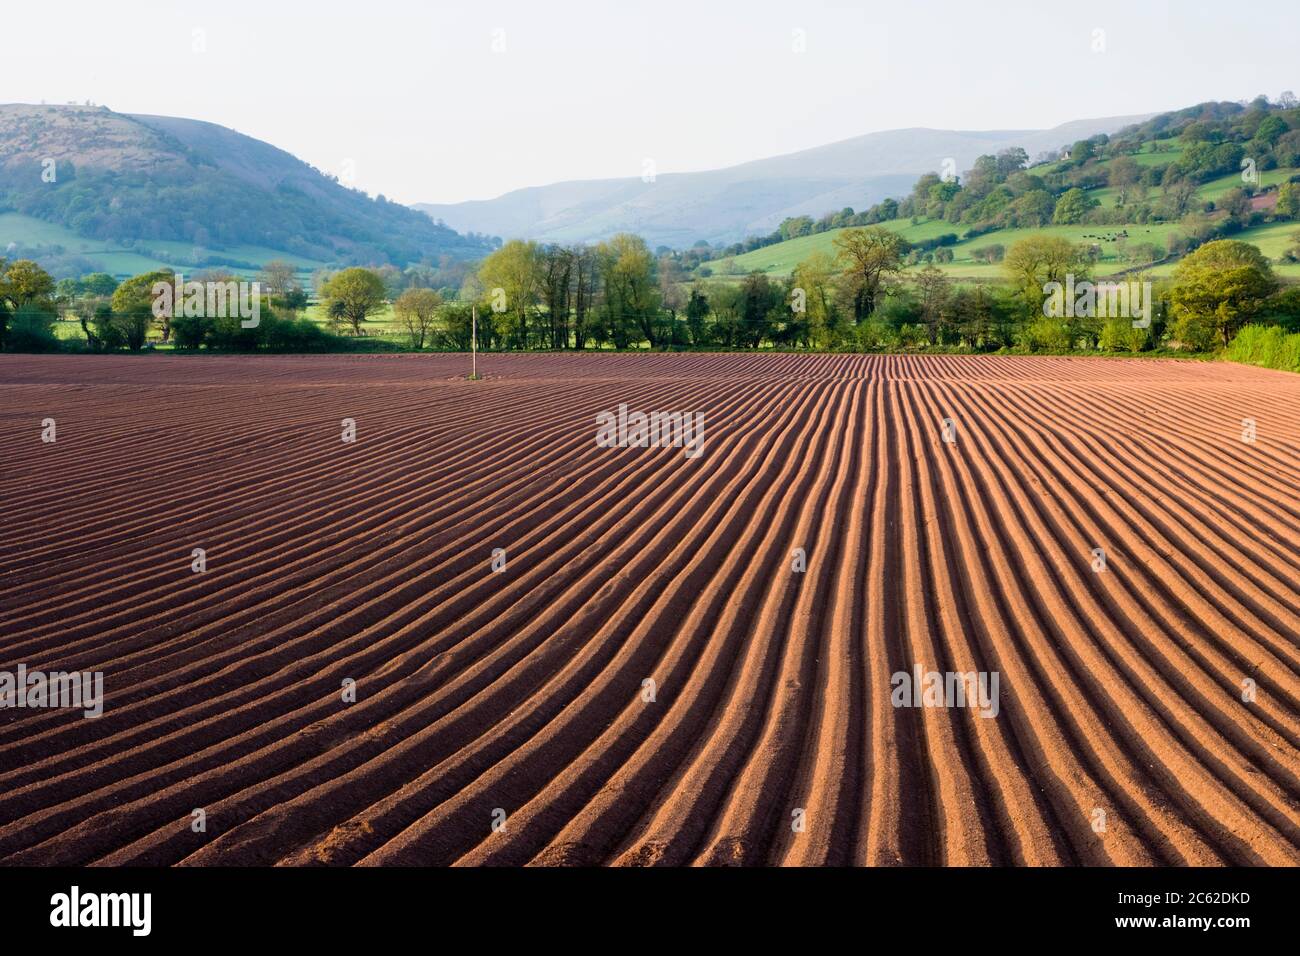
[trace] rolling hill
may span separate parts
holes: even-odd
[[[1131,241],[1164,244],[1169,235],[1180,231],[1179,223],[1160,222],[1114,226],[1081,225],[999,230],[974,237],[964,237],[963,229],[941,220],[925,220],[914,226],[908,220],[898,219],[880,223],[911,241],[923,240],[938,234],[955,232],[963,238],[951,247],[954,257],[953,262],[936,264],[937,268],[954,278],[1001,281],[1006,277],[1000,265],[978,261],[971,254],[974,249],[997,244],[1006,247],[1031,235],[1055,235],[1077,243],[1099,241],[1102,250],[1096,275],[1107,276],[1131,269],[1132,265],[1119,260],[1111,243],[1114,235],[1124,230]],[[722,278],[737,277],[756,271],[777,277],[788,276],[797,264],[815,253],[836,254],[835,239],[843,230],[839,229],[789,240],[736,256],[706,263],[715,275]],[[1273,271],[1288,279],[1300,279],[1300,265],[1279,260],[1283,250],[1295,244],[1293,237],[1300,229],[1296,223],[1268,223],[1238,232],[1230,238],[1252,243],[1273,260]],[[1164,262],[1145,270],[1156,276],[1171,275],[1174,262]]]
[[[462,236],[407,207],[348,188],[281,149],[215,124],[182,118],[120,114],[103,107],[0,104],[0,213],[10,214],[3,242],[51,258],[78,254],[96,263],[107,253],[187,265],[243,265],[277,257],[312,263],[395,263],[478,258],[491,249],[483,238]],[[57,227],[55,242],[35,222]]]
[[[915,223],[907,216],[878,223],[915,244],[947,234],[959,239],[947,247],[953,252],[952,262],[933,263],[952,278],[1001,280],[1004,276],[1000,265],[979,260],[971,253],[985,247],[1000,245],[1007,248],[1020,239],[1039,234],[1059,236],[1072,242],[1093,244],[1099,248],[1098,275],[1110,275],[1132,270],[1135,264],[1118,256],[1121,234],[1128,243],[1151,243],[1164,248],[1170,236],[1184,230],[1178,221],[1158,221],[1105,224],[1047,225],[1030,228],[1003,228],[971,234],[967,225],[921,216]],[[760,272],[775,276],[788,276],[798,264],[816,253],[836,256],[835,239],[845,230],[832,229],[779,242],[733,256],[722,256],[704,264],[713,275],[725,278]],[[1284,249],[1294,245],[1300,222],[1271,222],[1252,226],[1232,234],[1232,238],[1256,244],[1272,260],[1275,272],[1290,279],[1300,278],[1300,264],[1280,260]],[[1239,173],[1216,177],[1198,185],[1193,196],[1198,203],[1220,202],[1229,191],[1243,184]],[[1158,153],[1145,148],[1132,158],[1141,166],[1162,167],[1176,160],[1182,150],[1175,140],[1164,140]],[[1268,190],[1300,174],[1300,167],[1282,167],[1259,172],[1258,186]],[[1118,206],[1117,190],[1112,186],[1088,190],[1103,210]],[[1157,276],[1170,275],[1174,264],[1172,258],[1143,270]],[[1054,163],[1034,167],[1033,172],[1042,176],[1054,170]],[[1111,160],[1102,160],[1093,169],[1107,171]]]
[[[651,244],[683,248],[700,240],[725,243],[768,232],[789,216],[817,215],[846,206],[862,209],[882,199],[906,193],[918,176],[952,158],[959,170],[967,167],[980,155],[1019,145],[1032,156],[1099,133],[1111,133],[1146,116],[1127,116],[1075,121],[1047,130],[951,131],[916,128],[872,133],[828,145],[717,170],[659,175],[650,183],[638,178],[567,182],[516,190],[495,199],[448,204],[419,204],[415,207],[455,229],[503,237],[571,242],[599,240],[619,232],[637,232]]]

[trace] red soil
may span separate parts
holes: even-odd
[[[0,709],[0,864],[688,864],[1300,864],[1300,377],[1224,364],[1048,358],[731,355],[488,356],[485,382],[465,382],[466,357],[0,357],[0,669],[104,671],[105,714],[94,721],[68,710]],[[704,412],[706,451],[595,447],[595,415],[618,407]],[[890,676],[916,667],[1000,673],[1000,712],[891,706]],[[207,573],[190,572],[191,549],[207,549]],[[357,442],[340,442],[342,418],[356,419]],[[45,417],[57,419],[57,443],[40,442]],[[806,549],[807,572],[791,572],[792,549]],[[956,442],[940,441],[941,419],[956,421]],[[1242,442],[1242,418],[1256,419],[1257,441]],[[340,700],[343,679],[356,680],[356,703]],[[505,573],[489,567],[496,547],[507,549]],[[206,810],[207,832],[190,828],[194,808]],[[1104,574],[1091,570],[1096,547],[1108,555]]]

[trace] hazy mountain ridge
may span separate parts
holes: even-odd
[[[511,238],[528,238],[552,241],[595,241],[625,230],[643,235],[651,245],[688,246],[696,241],[729,242],[772,231],[786,216],[819,215],[848,206],[861,210],[887,197],[905,194],[919,175],[939,169],[948,157],[961,172],[980,155],[1019,145],[1032,157],[1098,133],[1111,133],[1156,114],[1074,120],[1048,130],[951,131],[914,128],[873,133],[805,150],[715,170],[660,175],[651,183],[638,178],[570,181],[515,190],[497,198],[450,204],[418,204],[414,206],[455,229]]]

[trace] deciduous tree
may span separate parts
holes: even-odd
[[[415,349],[422,349],[433,330],[443,300],[439,293],[430,289],[408,289],[399,296],[393,306],[394,314],[407,333],[411,343]]]
[[[1173,285],[1170,292],[1171,311],[1176,321],[1197,323],[1212,328],[1225,348],[1239,327],[1259,313],[1270,295],[1277,289],[1278,284],[1269,264],[1258,248],[1248,243],[1235,240],[1219,240],[1207,243],[1188,255],[1175,266]]]
[[[885,277],[902,271],[904,258],[910,244],[896,233],[880,225],[871,227],[846,229],[835,238],[834,244],[852,296],[854,320],[859,323],[875,311]]]
[[[511,240],[488,256],[479,267],[479,278],[490,300],[498,301],[504,295],[506,311],[515,317],[514,341],[517,348],[527,348],[529,344],[528,333],[528,312],[535,307],[541,284],[540,278],[539,247],[534,241]]]
[[[608,324],[616,344],[622,341],[631,345],[635,335],[644,338],[653,349],[661,342],[658,327],[659,296],[655,260],[642,237],[622,232],[596,248],[602,280]]]
[[[175,275],[168,269],[138,275],[124,281],[114,292],[111,299],[113,319],[127,347],[135,352],[143,347],[147,339],[148,331],[153,322],[154,285],[161,282],[172,283]],[[164,315],[161,321],[164,343],[170,336],[170,315]]]
[[[370,315],[380,309],[386,301],[386,289],[380,276],[372,270],[360,266],[343,270],[329,277],[322,290],[322,298],[329,316],[348,322],[351,326],[353,335],[360,335],[360,324]]]
[[[1025,314],[1029,316],[1040,315],[1044,298],[1043,286],[1056,281],[1064,284],[1068,275],[1073,275],[1076,281],[1088,277],[1089,263],[1086,249],[1063,238],[1040,234],[1030,236],[1012,245],[1003,259],[1003,270],[1013,282],[1025,307]]]

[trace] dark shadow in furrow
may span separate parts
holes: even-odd
[[[1069,742],[1070,750],[1087,769],[1097,785],[1114,806],[1123,807],[1136,835],[1142,835],[1147,851],[1167,865],[1177,865],[1182,861],[1165,836],[1147,818],[1145,811],[1129,799],[1107,769],[1089,756],[1090,750],[1078,737],[1068,720],[1060,715],[1056,721],[1060,732]],[[1058,657],[1061,666],[1072,675],[1079,693],[1086,699],[1092,713],[1102,716],[1110,711],[1110,700],[1100,698],[1089,681],[1080,678],[1069,655],[1061,653]],[[1062,706],[1050,679],[1043,671],[1033,651],[1017,639],[1023,661],[1035,674],[1040,687],[1045,688],[1042,698],[1056,711]],[[1149,792],[1162,792],[1157,782],[1148,775],[1146,764],[1135,756],[1131,743],[1122,735],[1115,735],[1113,739],[1135,773],[1146,779]],[[997,416],[989,414],[977,418],[962,396],[951,394],[953,406],[969,409],[973,419],[985,422],[990,429],[1001,431],[1004,444],[1010,448],[1024,447],[1023,434],[1014,439],[997,424]],[[1067,641],[1035,601],[1026,601],[1027,610],[1039,623],[1039,630],[1063,646]],[[983,452],[1010,503],[1015,503],[1003,474],[1017,474],[1009,461],[992,454],[985,448]],[[1011,570],[1018,580],[1019,590],[1026,595],[1035,595],[1037,589],[1024,571],[1016,565]],[[1042,569],[1068,598],[1070,590],[1050,562],[1043,562]],[[1203,837],[1177,804],[1166,801],[1187,828]],[[1027,491],[1026,495],[1044,523],[1055,530],[1058,525],[1048,516],[1044,516],[1040,505],[1033,504],[1036,497]],[[1015,545],[1000,527],[995,527],[1006,553],[1014,553]],[[1207,844],[1224,859],[1233,859],[1207,839]],[[1013,423],[1008,428],[1018,431]],[[996,514],[996,504],[990,509]]]
[[[927,756],[929,752],[921,709],[891,707],[900,771],[899,789],[900,801],[900,864],[936,866],[943,863],[942,826],[937,787]],[[910,453],[907,429],[897,412],[904,383],[892,380],[888,388],[885,421],[888,439],[894,514],[889,523],[888,567],[898,568],[891,594],[878,598],[888,601],[887,621],[889,674],[912,670],[911,652],[904,634],[905,622],[899,610],[906,606],[905,589],[903,530],[905,521],[918,529],[922,527],[918,500],[914,499],[912,513],[903,515],[901,490],[903,483],[902,456]],[[874,690],[888,699],[893,688],[886,686]],[[909,479],[915,479],[913,468],[907,469]]]
[[[468,824],[458,830],[445,821],[432,835],[426,833],[410,834],[411,840],[399,851],[400,859],[434,865],[448,864],[470,849],[479,837],[480,828]],[[773,497],[764,516],[733,516],[726,526],[726,534],[711,545],[709,559],[700,564],[680,591],[684,600],[694,600],[717,571],[724,556],[733,557],[735,544],[751,525],[762,527],[780,501]],[[566,763],[567,759],[541,751],[525,756],[526,763],[512,773],[510,780],[493,790],[493,800],[512,806],[525,805],[551,778],[549,768]],[[596,700],[586,706],[611,719],[634,694],[643,675],[650,673],[663,651],[662,645],[646,641],[634,659],[643,663],[624,670],[625,678],[635,682],[614,692],[615,684],[604,687]],[[442,776],[419,798],[425,812],[434,812],[438,804],[455,797],[458,790],[472,784],[477,774],[489,769],[492,763],[481,763],[476,767],[464,768],[471,776],[451,780]],[[788,460],[794,445],[811,441],[812,430],[788,432],[767,456]],[[745,486],[751,498],[760,502],[780,472],[760,467],[755,478]],[[686,657],[694,658],[725,606],[725,599],[712,604],[705,629],[701,629]],[[408,821],[407,826],[419,825],[420,806],[404,805],[396,812]],[[551,749],[587,745],[571,735],[550,742]],[[736,577],[750,566],[750,560],[736,560],[732,566]],[[452,811],[457,819],[479,809],[468,804]],[[745,613],[733,631],[742,637],[749,613]],[[752,554],[758,543],[754,540],[739,554],[742,558]],[[567,698],[546,706],[552,712],[569,702]],[[820,400],[815,394],[806,401],[809,408],[817,408]],[[509,742],[511,749],[524,741],[512,738]],[[718,593],[729,594],[733,590],[729,585]],[[533,733],[545,725],[545,720],[532,728]],[[600,725],[600,719],[593,718],[590,723]],[[767,561],[781,560],[776,554]],[[674,621],[685,616],[685,609]]]
[[[858,777],[845,852],[845,864],[859,864],[866,860],[869,841],[870,804],[875,774],[879,772],[873,756],[871,725],[873,700],[883,689],[871,687],[868,605],[874,598],[868,593],[873,560],[872,543],[878,533],[884,543],[880,559],[887,569],[891,560],[888,508],[891,495],[896,495],[896,469],[890,466],[887,414],[889,386],[880,376],[875,381],[872,423],[871,464],[868,496],[863,499],[867,512],[855,580],[861,582],[853,614],[859,633],[858,665],[852,682],[863,719],[854,754],[858,764]],[[880,600],[887,633],[896,628],[896,602],[885,601],[882,594]]]
[[[791,720],[788,736],[790,743],[778,740],[776,745],[784,747],[768,767],[762,785],[764,797],[747,836],[746,858],[756,863],[770,858],[779,825],[789,818],[780,813],[796,796],[790,787],[798,778],[799,761],[813,729],[811,715],[816,693],[805,693]],[[814,521],[806,552],[818,557],[814,582],[803,579],[790,595],[790,612],[796,607],[803,589],[812,586],[815,594],[805,640],[794,652],[802,654],[798,679],[802,687],[814,687],[819,658],[829,650],[829,624],[826,614],[838,553],[834,529],[824,529]],[[857,442],[849,438],[850,470],[836,502],[829,502],[844,453],[844,434],[860,396],[859,387],[850,382],[837,383],[834,392],[850,391],[850,398],[843,404],[841,422],[827,422],[828,447],[820,459],[812,480],[823,484],[811,513],[834,519],[850,502],[853,487],[852,464],[858,457]],[[786,618],[783,639],[773,657],[773,685],[784,668],[785,656],[791,652],[790,617]],[[761,740],[772,709],[777,706],[779,694],[774,685],[773,691],[765,695],[766,705],[754,739],[747,743],[743,751],[749,756],[755,742]],[[744,763],[737,769],[744,773]],[[800,515],[794,515],[796,525]]]
[[[1061,835],[1067,832],[1053,803],[1039,793],[1034,793],[1036,807],[1048,824],[1054,848],[1070,866],[1081,862],[1077,852]],[[969,516],[971,535],[978,538],[980,530],[975,519],[974,495],[969,483],[954,469],[952,479],[960,500],[950,504],[950,509]],[[955,589],[963,620],[969,621],[971,617],[969,598],[971,583],[969,575],[962,573],[955,560],[960,547],[954,544],[949,551],[949,572],[961,585]],[[1013,721],[1003,737],[1021,775],[1030,781],[1036,779],[1035,769],[1024,750]],[[1007,636],[1018,648],[1023,659],[1029,659],[1014,630],[1015,618],[1001,589],[995,588],[988,595],[997,605],[1001,619],[1008,623]],[[990,663],[997,660],[997,651],[982,638],[981,628],[973,627],[970,645],[978,653],[982,668],[991,670]],[[937,398],[937,390],[946,390],[946,386],[927,383],[920,386],[937,408],[944,403]],[[956,542],[956,534],[951,528],[951,511],[940,509],[946,539]],[[999,844],[999,865],[1011,865],[1011,845],[1004,839]],[[994,819],[981,808],[983,824],[995,831]],[[967,753],[978,745],[965,730]],[[991,511],[989,502],[981,497],[985,509]],[[988,578],[993,581],[997,576],[989,572]],[[919,414],[924,419],[924,409]]]
[[[957,604],[957,615],[968,632],[966,643],[971,648],[977,671],[990,671],[985,650],[973,636],[978,634],[978,629],[969,626],[972,617],[964,586],[966,579],[957,563],[957,553],[960,549],[945,500],[944,488],[935,454],[936,443],[926,429],[926,410],[918,407],[915,390],[925,388],[924,383],[917,383],[900,394],[900,403],[910,410],[909,426],[918,430],[914,438],[918,456],[928,459],[929,496],[934,505],[934,519],[945,542],[943,571],[954,584],[952,591]],[[964,771],[970,782],[986,850],[993,865],[1003,866],[1013,862],[1013,851],[1005,839],[999,839],[1000,830],[988,790],[988,784],[974,755],[980,744],[972,738],[970,724],[961,711],[951,710],[946,712],[952,724]],[[942,673],[958,671],[951,656],[950,644],[960,639],[960,635],[943,635],[943,616],[933,589],[926,589],[927,613],[934,626],[934,645],[939,658],[934,669]],[[923,569],[933,572],[934,566],[925,523],[920,523],[918,536]],[[925,508],[925,498],[919,495],[917,501],[922,515]]]
[[[1178,540],[1181,534],[1191,535],[1207,549],[1214,550],[1204,539],[1201,531],[1179,525],[1180,534],[1171,530],[1166,520],[1121,487],[1115,487],[1115,474],[1101,474],[1092,465],[1088,450],[1078,449],[1075,438],[1062,438],[1062,456],[1078,463],[1081,479],[1094,481],[1112,488],[1116,496],[1152,525],[1170,547],[1175,550],[1218,585],[1242,602],[1243,608],[1274,627],[1275,634],[1260,633],[1260,628],[1243,619],[1241,610],[1234,610],[1216,603],[1215,608],[1255,642],[1264,647],[1270,647],[1274,640],[1294,641],[1292,630],[1265,608],[1261,607],[1221,576],[1220,570],[1198,553]],[[1219,641],[1212,625],[1202,620],[1197,611],[1186,604],[1160,576],[1152,576],[1149,587],[1160,593],[1166,603],[1177,610],[1183,623],[1248,673],[1255,663],[1245,658],[1243,650]],[[1165,544],[1144,530],[1126,525],[1125,529],[1154,552],[1169,557]],[[1113,533],[1114,529],[1091,504],[1084,502],[1089,518],[1100,527]],[[1116,473],[1132,474],[1130,466],[1108,457]],[[1045,460],[1042,464],[1060,481],[1060,471]],[[1294,670],[1294,665],[1273,649],[1280,664]],[[1274,686],[1272,691],[1286,697],[1285,692]]]
[[[185,655],[175,659],[175,654],[155,662],[155,668],[165,665],[163,672],[170,677],[149,681],[147,686],[133,685],[111,698],[114,719],[127,721],[126,726],[137,726],[141,723],[139,711],[123,711],[125,705],[141,700],[150,701],[164,712],[166,706],[158,701],[159,688],[182,686],[192,691],[195,685],[194,669],[210,672],[235,659],[245,666],[249,663],[242,659],[257,634],[265,634],[273,624],[292,625],[290,630],[281,629],[277,636],[280,660],[297,659],[282,647],[286,634],[302,637],[310,632],[308,617],[324,620],[324,612],[316,609],[330,603],[329,619],[336,622],[340,616],[339,600],[355,606],[362,596],[356,592],[355,574],[350,574],[331,586],[331,590],[315,591],[308,596],[295,599],[292,605],[276,612],[276,617],[267,617],[267,608],[254,604],[257,613],[250,611],[246,622],[236,631],[228,631],[208,639],[207,643],[215,646],[217,653],[191,661],[184,675],[177,668],[185,664],[194,651],[181,648]],[[456,547],[462,555],[458,562],[446,557],[441,572],[448,577],[462,573],[477,560],[464,553],[464,542],[458,531],[474,519],[462,515],[451,503],[438,516],[444,524],[432,539],[434,561],[438,554],[449,554]],[[378,548],[368,570],[372,580],[376,571],[383,573],[384,568],[396,569],[409,565],[408,551],[402,551],[402,543]],[[74,732],[102,739],[113,723],[106,717],[90,726],[80,721],[71,721],[71,728],[64,727],[65,734]],[[385,606],[391,606],[405,591],[422,595],[427,585],[422,581],[406,583],[397,593],[385,592]],[[578,500],[583,497],[580,488],[570,487],[547,503],[553,505],[564,500]],[[604,468],[620,481],[633,472],[626,472],[618,463],[609,463]],[[504,522],[519,514],[519,508],[515,507],[495,516],[494,520]],[[57,749],[67,751],[75,742],[62,736]],[[502,483],[504,488],[518,487],[521,480],[506,478]],[[352,561],[345,546],[339,545],[343,553],[340,562]],[[287,582],[281,577],[275,581],[279,594]],[[229,604],[224,604],[211,613],[228,613]],[[120,671],[115,667],[115,673],[131,675],[135,668]],[[69,723],[54,720],[59,714],[55,714],[46,724]],[[228,672],[223,674],[223,680],[229,681],[234,676]],[[241,633],[246,633],[251,640],[240,642]],[[410,531],[407,537],[418,540],[417,532]],[[492,530],[490,526],[475,531],[486,533]],[[380,585],[370,584],[367,589],[377,590]],[[311,543],[301,546],[311,552]],[[228,618],[222,620],[223,625],[230,626]],[[421,563],[427,563],[431,558],[424,557]],[[596,476],[604,479],[604,470]],[[30,737],[30,727],[23,736]],[[391,509],[381,514],[392,515]],[[540,515],[540,511],[533,514],[534,519]],[[354,621],[355,628],[363,625]],[[304,618],[304,610],[311,612]],[[48,740],[42,746],[48,749]]]
[[[861,675],[865,670],[865,656],[857,646],[865,630],[864,587],[853,587],[854,607],[849,619],[856,624],[845,644],[850,648],[849,659],[843,664],[848,675],[849,696],[843,771],[840,778],[827,784],[837,789],[837,795],[826,802],[842,811],[831,821],[825,866],[851,866],[860,812],[856,804],[863,793],[869,793],[869,782],[864,779],[862,756],[867,719]],[[825,514],[837,523],[828,542],[825,561],[839,572],[845,582],[861,582],[866,576],[868,547],[864,545],[856,550],[857,560],[847,569],[841,568],[841,554],[854,550],[844,540],[846,522],[836,520],[856,506],[867,507],[862,533],[868,543],[871,532],[871,506],[878,488],[877,470],[870,469],[865,488],[860,487],[864,454],[858,434],[851,437],[849,475],[839,501]],[[817,694],[810,694],[807,711],[802,718],[805,728],[796,756],[805,766],[800,773],[790,775],[797,792],[805,791],[812,781],[813,763],[811,756],[816,748],[816,724],[811,719],[812,709],[817,703]],[[859,378],[865,385],[857,402],[859,419],[872,438],[873,447],[879,440],[879,422],[871,417],[871,408],[881,389],[879,381]],[[837,623],[832,617],[824,617],[821,625],[826,632],[821,645],[823,652],[831,646],[829,630]],[[840,577],[831,574],[821,603],[827,603],[830,589]],[[814,670],[806,679],[813,682],[817,679],[815,661]],[[773,821],[773,834],[768,837],[768,846],[774,838],[777,821]],[[822,707],[833,708],[833,702],[823,702]],[[771,864],[782,862],[779,858],[771,858]],[[845,414],[851,418],[851,408]]]
[[[377,648],[379,649],[373,650],[373,653],[382,654],[383,652],[382,648]],[[419,637],[412,637],[408,640],[419,640]],[[642,473],[642,480],[645,480],[645,473]],[[390,659],[390,655],[389,657],[383,657],[380,659]],[[339,664],[339,666],[342,666],[342,662],[334,662]],[[399,675],[389,675],[392,676],[401,676]],[[337,667],[334,668],[337,670]],[[312,698],[315,700],[315,697]]]
[[[1119,675],[1138,696],[1148,700],[1152,717],[1160,723],[1169,738],[1178,742],[1199,765],[1226,790],[1233,794],[1263,820],[1274,826],[1280,825],[1279,809],[1266,801],[1263,796],[1245,788],[1227,772],[1220,758],[1203,748],[1199,742],[1186,731],[1151,698],[1153,693],[1108,644],[1098,641],[1095,646],[1107,661],[1112,671]],[[1224,858],[1247,864],[1257,862],[1246,844],[1236,845],[1246,856],[1231,851],[1232,844],[1225,838],[1217,838],[1191,820],[1190,811],[1180,808],[1179,814],[1200,837]],[[1046,569],[1080,620],[1087,620],[1089,615],[1076,597],[1077,589],[1061,578],[1052,565],[1046,564]],[[1136,633],[1137,627],[1108,596],[1103,594],[1099,599],[1124,634]],[[1267,774],[1281,789],[1294,791],[1295,783],[1277,768],[1260,767],[1252,762],[1262,772]],[[1184,692],[1180,695],[1186,705],[1217,731],[1215,714],[1206,710]],[[1135,652],[1158,672],[1163,671],[1162,663],[1138,640],[1129,642]],[[1061,525],[1046,506],[1037,505],[1040,516],[1054,532],[1063,531]],[[1125,736],[1120,743],[1134,766],[1148,766],[1137,749],[1129,750]],[[1135,597],[1144,591],[1136,579],[1126,586]],[[1222,740],[1240,754],[1240,748],[1227,734]],[[1087,533],[1074,521],[1076,532],[1083,538]],[[1168,686],[1179,694],[1179,684],[1171,681]],[[1080,467],[1080,480],[1086,480],[1086,468]],[[1092,519],[1102,526],[1107,526],[1094,515]],[[1044,467],[1053,468],[1048,462],[1042,462]],[[1062,513],[1067,512],[1058,498]],[[1069,487],[1063,479],[1059,486]],[[1058,535],[1058,540],[1064,540],[1064,535]]]

